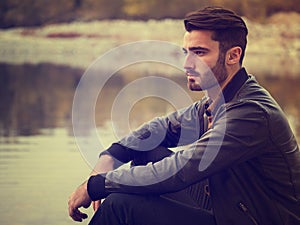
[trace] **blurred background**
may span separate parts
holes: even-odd
[[[167,18],[180,19],[188,12],[209,5],[214,5],[223,6],[232,9],[237,13],[250,19],[262,22],[268,17],[279,12],[288,12],[292,11],[296,12],[300,12],[300,6],[297,0],[268,0],[264,1],[254,0],[247,0],[243,1],[235,0],[188,0],[184,1],[178,0],[150,0],[146,1],[140,0],[116,0],[112,1],[102,0],[42,0],[38,1],[34,0],[2,0],[0,4],[1,16],[0,14],[1,27],[5,28],[19,26],[39,26],[52,23],[56,23],[78,21],[85,21],[109,19],[139,19],[143,20],[152,19],[163,19]]]
[[[298,140],[300,136],[299,116],[300,112],[300,68],[299,64],[300,48],[300,6],[296,0],[274,0],[270,1],[250,0],[241,1],[237,0],[147,0],[1,0],[0,5],[0,191],[0,224],[15,225],[58,224],[73,224],[67,213],[67,201],[70,194],[90,173],[90,164],[82,157],[73,134],[72,119],[72,107],[75,90],[83,74],[97,58],[115,47],[131,42],[146,40],[158,40],[170,42],[180,46],[184,32],[182,19],[186,13],[208,5],[217,5],[229,8],[243,16],[249,28],[248,45],[246,53],[245,66],[250,74],[254,74],[259,82],[270,91],[285,112]],[[95,120],[103,146],[107,146],[116,139],[110,121],[112,104],[120,90],[132,81],[149,75],[165,77],[177,83],[196,101],[203,96],[199,93],[191,93],[186,88],[186,79],[181,70],[163,64],[145,62],[118,70],[107,82],[99,95],[95,109]],[[162,98],[149,97],[136,103],[130,113],[129,123],[131,130],[155,116],[164,115],[173,110],[173,106]],[[92,217],[92,210],[88,208],[87,213]],[[117,58],[110,63],[119,63]],[[105,71],[98,71],[99,77]],[[169,57],[182,57],[175,55]]]

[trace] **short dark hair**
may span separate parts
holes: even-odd
[[[224,53],[231,48],[235,46],[241,47],[242,51],[240,62],[242,64],[246,48],[247,42],[247,38],[248,30],[246,25],[242,18],[236,14],[232,11],[219,7],[207,7],[187,14],[184,20],[184,23],[186,31],[190,32],[194,30],[208,30],[213,31],[212,39],[220,43],[220,51]]]

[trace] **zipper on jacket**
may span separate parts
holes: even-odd
[[[248,216],[253,223],[253,224],[258,225],[258,222],[256,220],[245,205],[244,205],[241,201],[238,205],[241,210],[242,211]]]

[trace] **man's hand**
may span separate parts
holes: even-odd
[[[68,202],[69,216],[75,221],[81,222],[88,217],[87,214],[83,213],[78,209],[81,207],[87,208],[89,207],[91,203],[91,199],[88,194],[87,189],[87,182],[85,182],[77,188],[71,195]]]
[[[87,214],[83,213],[78,208],[82,207],[88,208],[89,207],[91,203],[91,199],[88,194],[87,189],[87,181],[86,181],[75,190],[71,195],[68,202],[69,215],[73,220],[77,221],[82,222],[82,220],[87,218]],[[96,175],[99,173],[105,173],[109,171],[113,170],[114,161],[112,157],[109,155],[104,155],[99,158],[99,159],[93,171],[91,172],[90,176]],[[93,202],[93,207],[95,211],[100,207],[101,201],[102,200],[98,200]]]

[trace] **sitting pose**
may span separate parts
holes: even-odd
[[[262,225],[300,225],[300,154],[297,143],[283,112],[275,101],[265,89],[259,85],[254,76],[248,74],[242,65],[247,42],[248,29],[242,18],[229,10],[217,7],[208,7],[188,14],[184,20],[186,32],[184,36],[183,49],[186,58],[184,65],[189,89],[193,91],[206,91],[205,97],[190,106],[160,118],[156,118],[122,139],[101,153],[99,160],[89,179],[77,188],[69,197],[69,215],[76,221],[81,221],[88,216],[80,211],[80,207],[89,207],[92,201],[97,209],[89,224],[112,225]],[[116,169],[120,164],[131,162],[131,168]],[[168,149],[182,145],[182,150],[174,152]],[[202,64],[206,64],[210,71],[204,70]],[[105,198],[102,204],[98,203]]]

